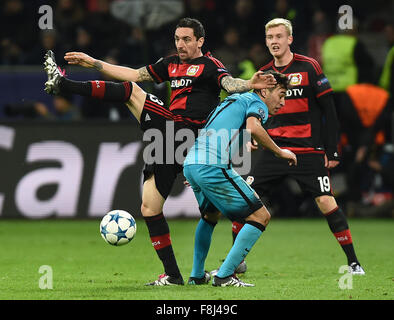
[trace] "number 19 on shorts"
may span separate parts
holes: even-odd
[[[319,181],[321,192],[329,192],[330,190],[330,184],[329,177],[327,176],[320,177],[322,176],[318,177],[317,178],[318,182]]]

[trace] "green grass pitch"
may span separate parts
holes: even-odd
[[[349,220],[356,252],[366,272],[366,276],[353,276],[352,281],[344,279],[338,268],[346,263],[345,256],[323,219],[273,219],[268,227],[247,257],[248,272],[240,277],[246,282],[254,283],[257,287],[247,288],[217,288],[210,285],[196,286],[148,287],[143,284],[156,279],[163,270],[149,240],[147,229],[143,220],[137,220],[137,234],[131,243],[121,247],[113,247],[103,241],[99,233],[99,220],[1,220],[0,225],[0,299],[45,300],[125,299],[130,300],[289,300],[297,299],[308,300],[394,300],[394,220],[354,219]],[[188,279],[192,265],[194,232],[198,220],[169,220],[174,250],[184,279]],[[215,269],[231,247],[231,223],[222,218],[216,228],[206,263],[207,270]],[[49,273],[39,269],[44,265],[51,267],[53,289],[41,289],[40,284],[45,283],[42,277],[49,277]],[[342,282],[347,289],[339,288]]]

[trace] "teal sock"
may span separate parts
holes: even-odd
[[[204,220],[205,219],[200,219],[195,234],[195,239],[193,261],[193,266],[191,274],[191,277],[200,278],[204,277],[204,271],[205,260],[207,256],[210,247],[212,236],[213,231],[216,224],[211,224]]]
[[[225,260],[218,270],[217,276],[221,278],[225,278],[233,274],[236,268],[242,261],[247,255],[251,249],[262,233],[262,230],[248,223],[246,223],[238,234],[232,247]]]

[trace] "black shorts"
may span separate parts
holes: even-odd
[[[144,150],[144,157],[145,165],[143,170],[144,178],[144,182],[153,175],[155,176],[155,181],[157,189],[165,200],[170,193],[175,180],[178,174],[183,171],[183,163],[188,151],[194,143],[196,136],[201,125],[189,123],[179,115],[175,115],[155,96],[148,93],[141,115],[140,126],[144,133],[144,140],[147,139],[145,148],[150,148],[151,152],[145,152],[147,149]],[[175,138],[178,132],[183,129],[189,129],[189,134],[186,138],[183,133],[181,134],[182,140],[177,142]],[[157,141],[150,140],[153,135],[161,133],[161,138]],[[148,129],[155,129],[149,132]]]
[[[261,197],[269,195],[270,191],[277,188],[287,178],[294,179],[305,194],[310,194],[313,198],[324,195],[332,195],[330,179],[328,170],[324,165],[324,154],[315,153],[303,154],[297,154],[297,166],[289,166],[286,160],[278,158],[270,151],[264,150],[260,156],[246,180],[255,190]]]

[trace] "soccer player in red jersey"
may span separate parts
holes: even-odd
[[[219,104],[219,93],[222,88],[230,93],[273,87],[276,82],[271,74],[266,76],[259,71],[249,80],[236,79],[231,76],[221,62],[213,57],[209,53],[204,55],[201,50],[204,42],[205,32],[201,23],[197,19],[185,18],[180,20],[176,28],[174,37],[177,54],[160,60],[154,64],[137,69],[109,64],[95,59],[81,52],[70,52],[65,54],[65,59],[70,64],[94,68],[115,79],[124,81],[120,83],[105,81],[72,81],[60,73],[51,52],[47,54],[44,63],[48,78],[46,85],[46,92],[53,94],[64,92],[94,97],[110,101],[117,101],[126,103],[135,116],[140,122],[141,129],[145,131],[151,128],[159,129],[164,137],[164,145],[166,145],[166,119],[174,123],[174,136],[182,129],[189,129],[193,130],[195,137],[198,129],[203,127],[209,114]],[[159,279],[147,284],[156,286],[171,285],[183,285],[184,282],[176,261],[172,246],[169,227],[163,213],[163,207],[178,173],[182,171],[183,161],[175,161],[177,157],[172,157],[172,163],[161,163],[145,164],[141,211],[147,226],[153,246],[164,267],[165,274],[159,275]],[[165,107],[163,102],[151,94],[141,94],[144,98],[142,111],[138,108],[129,106],[135,101],[141,100],[133,96],[133,86],[136,92],[142,90],[133,82],[154,81],[158,83],[169,80],[172,89],[170,107]],[[173,151],[167,151],[163,145],[164,155],[168,152],[175,152],[177,148],[183,141],[176,142],[172,136],[174,146]]]
[[[303,192],[313,197],[319,209],[326,219],[330,229],[346,254],[350,272],[354,274],[365,274],[356,256],[350,231],[345,214],[337,204],[331,190],[329,171],[340,163],[337,149],[338,135],[338,122],[330,84],[317,61],[309,57],[291,52],[290,46],[293,40],[291,21],[284,19],[278,18],[270,21],[265,25],[266,37],[266,44],[273,58],[271,62],[261,68],[261,71],[272,70],[286,74],[289,78],[292,88],[287,91],[285,106],[274,116],[270,117],[264,127],[278,146],[291,150],[298,156],[298,166],[289,167],[286,162],[276,158],[269,152],[263,150],[260,158],[252,170],[247,180],[260,196],[268,195],[268,191],[288,177],[296,180]],[[243,222],[233,222],[233,238],[243,226]],[[246,271],[246,265],[243,261],[237,271]]]

